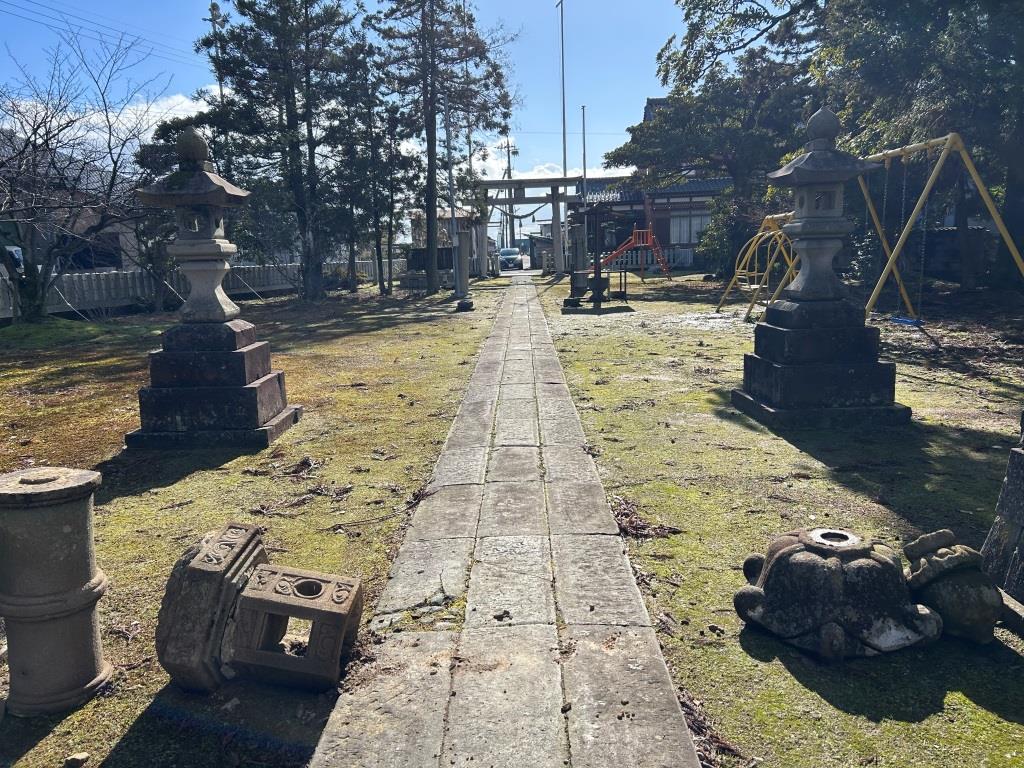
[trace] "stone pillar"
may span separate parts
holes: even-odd
[[[557,274],[562,274],[566,272],[566,264],[563,240],[561,212],[561,196],[559,187],[552,187],[551,191],[552,209],[552,237],[553,247],[554,269]]]
[[[996,509],[996,516],[982,549],[985,570],[998,586],[1017,601],[1024,601],[1024,417],[1022,417],[1022,443],[1011,450],[1006,473]]]
[[[457,235],[457,245],[454,249],[455,256],[458,260],[458,268],[456,275],[455,295],[458,299],[456,307],[457,311],[471,311],[474,306],[472,299],[469,293],[469,258],[473,245],[473,224],[469,223],[465,232]]]
[[[878,359],[879,329],[865,325],[863,308],[849,300],[846,289],[833,269],[833,260],[853,226],[843,214],[843,187],[848,180],[881,167],[858,159],[834,147],[841,124],[829,109],[820,109],[808,122],[806,152],[767,177],[773,185],[794,187],[795,215],[784,228],[799,259],[799,276],[766,311],[763,320],[756,326],[754,354],[745,355],[743,388],[732,392],[732,402],[738,409],[773,428],[849,426],[907,423],[911,417],[910,409],[895,403],[895,365]]]
[[[194,129],[188,128],[178,137],[179,171],[136,193],[145,205],[176,210],[176,239],[169,248],[192,287],[180,314],[181,322],[164,333],[162,350],[150,354],[150,386],[139,391],[141,429],[126,436],[126,446],[131,449],[211,448],[226,447],[258,450],[267,446],[301,417],[302,408],[287,404],[283,372],[272,369],[269,345],[257,341],[254,325],[239,319],[240,309],[226,296],[221,283],[231,268],[228,260],[238,249],[224,237],[224,208],[242,205],[250,194],[215,174],[206,143]]]
[[[9,648],[10,691],[6,706],[12,715],[29,716],[64,712],[86,702],[109,680],[113,667],[103,659],[96,605],[108,587],[107,577],[96,567],[93,542],[93,493],[102,480],[98,472],[63,468],[34,468],[0,476],[0,615],[4,618]]]

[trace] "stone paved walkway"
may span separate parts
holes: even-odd
[[[314,768],[566,768],[698,768],[698,761],[653,629],[591,457],[583,450],[584,436],[533,284],[518,277],[504,299],[433,474],[429,496],[420,503],[372,620],[377,628],[403,629],[389,632],[363,682],[340,697],[313,759]],[[423,623],[414,618],[441,607],[464,614],[461,631],[448,622]]]

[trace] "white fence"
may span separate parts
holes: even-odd
[[[156,292],[156,281],[150,274],[139,271],[110,271],[87,273],[68,273],[58,278],[47,298],[46,311],[52,313],[122,308],[151,302]],[[255,292],[260,294],[296,290],[301,281],[298,263],[278,266],[233,266],[224,282],[224,289],[229,296],[241,296]],[[10,318],[13,314],[12,286],[6,278],[0,278],[0,318]],[[356,269],[360,278],[377,281],[377,266],[375,260],[357,260]],[[180,295],[187,296],[189,289],[188,281],[179,271],[170,273],[167,282]],[[395,259],[394,274],[396,278],[406,270],[406,259]],[[347,270],[347,262],[328,262],[326,271]]]

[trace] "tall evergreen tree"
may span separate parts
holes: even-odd
[[[439,286],[437,251],[438,241],[438,124],[443,102],[447,98],[456,126],[472,125],[481,131],[501,130],[511,117],[512,102],[500,57],[501,46],[507,40],[501,32],[489,33],[479,30],[471,5],[465,0],[388,0],[373,22],[387,49],[388,79],[397,95],[416,113],[426,157],[424,204],[426,219],[427,275],[428,290],[435,293]]]
[[[338,118],[338,107],[347,97],[347,82],[343,75],[343,58],[355,15],[339,0],[235,0],[236,20],[197,42],[197,48],[206,52],[230,95],[224,98],[209,96],[211,108],[205,119],[223,136],[230,132],[232,153],[255,159],[252,169],[259,176],[280,179],[295,220],[301,255],[302,297],[315,301],[324,295],[323,267],[330,243],[329,208],[337,204],[325,182],[340,137],[332,127]]]

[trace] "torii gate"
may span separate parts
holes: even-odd
[[[510,206],[510,216],[515,205],[552,205],[552,236],[554,267],[555,273],[563,273],[567,270],[562,228],[561,204],[579,202],[580,197],[574,194],[562,194],[562,187],[576,188],[584,179],[580,177],[542,177],[489,180],[479,180],[476,187],[487,192],[486,211],[486,220],[490,221],[490,214],[493,207]],[[547,194],[527,194],[527,190],[548,190]],[[499,196],[503,191],[505,196]]]

